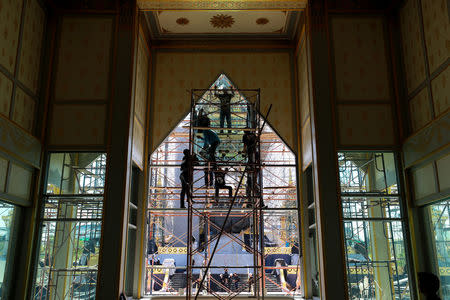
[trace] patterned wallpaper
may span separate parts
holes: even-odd
[[[113,25],[112,19],[108,17],[65,17],[62,22],[60,43],[57,66],[55,89],[55,101],[72,100],[105,100],[108,98],[109,84],[111,44]]]
[[[425,65],[420,26],[419,12],[418,12],[416,0],[407,0],[405,6],[401,9],[400,16],[401,29],[403,48],[406,83],[407,83],[408,93],[413,92],[425,79]]]
[[[54,104],[51,122],[50,144],[55,145],[105,145],[106,114],[107,109],[106,105],[63,105]]]
[[[450,78],[449,67],[447,66],[445,70],[441,73],[431,82],[434,104],[435,116],[439,116],[444,112],[449,109],[450,105],[450,99],[449,101],[450,93]]]
[[[11,80],[10,80],[4,75],[0,71],[0,113],[6,117],[9,117],[10,108],[12,93],[13,84]]]
[[[113,25],[113,19],[109,17],[90,17],[64,17],[61,24],[60,44],[57,55],[57,62],[54,97],[56,102],[53,107],[51,122],[50,144],[55,145],[105,145],[106,141],[105,137],[107,114],[107,105],[110,89],[110,73]],[[71,104],[57,104],[66,101],[71,101]],[[94,104],[89,101],[96,101]]]
[[[10,172],[8,180],[8,184],[7,189],[8,193],[15,196],[23,199],[27,199],[29,198],[33,173],[31,169],[25,168],[16,164],[12,163],[10,165]]]
[[[0,157],[0,192],[4,192],[5,191],[5,187],[7,175],[8,161],[8,160],[2,157]]]
[[[271,126],[280,133],[285,140],[293,149],[293,118],[291,76],[289,54],[284,52],[271,53],[267,52],[241,52],[237,53],[207,52],[158,52],[156,58],[156,67],[154,85],[154,100],[152,124],[152,152],[166,136],[189,111],[190,103],[190,88],[208,88],[211,83],[215,81],[220,74],[224,73],[238,88],[245,89],[261,88],[261,107],[264,113],[269,105],[273,104],[272,110],[269,119]]]
[[[388,67],[386,55],[385,45],[384,22],[382,18],[372,17],[358,18],[360,17],[334,17],[331,19],[335,69],[336,96],[337,100],[385,100],[390,99],[390,92]]]
[[[439,187],[442,192],[443,191],[449,189],[450,189],[450,153],[445,156],[437,160],[436,161],[439,184]]]
[[[431,112],[429,99],[428,88],[424,88],[409,102],[410,108],[410,116],[412,127],[413,132],[415,132],[431,121],[432,117],[431,116]]]
[[[143,158],[144,154],[145,134],[145,130],[147,105],[149,70],[149,61],[148,52],[143,39],[141,35],[138,41],[137,61],[136,66],[136,78],[134,112],[133,141],[133,145],[132,156],[137,165],[143,168],[144,163]]]
[[[0,64],[7,69],[10,73],[14,73],[17,52],[19,33],[20,21],[23,3],[23,0],[2,0],[0,3]]]
[[[35,109],[35,101],[21,89],[17,88],[16,90],[15,103],[14,105],[13,120],[23,128],[29,132],[32,132],[34,123]]]
[[[414,184],[414,189],[415,199],[419,199],[437,192],[436,183],[436,179],[434,175],[434,169],[431,163],[412,171],[413,182]]]
[[[431,73],[449,58],[450,48],[450,23],[447,4],[448,4],[448,0],[421,0],[422,6],[423,19],[429,64]]]
[[[438,152],[442,149],[450,150],[450,136],[448,133],[450,130],[450,112],[445,114],[443,114],[428,126],[425,127],[420,131],[408,138],[404,144],[403,147],[404,164],[406,168],[413,166],[425,157]]]
[[[394,127],[394,123],[392,114],[391,105],[387,104],[367,105],[337,105],[338,114],[339,138],[341,145],[391,145],[395,143]]]
[[[18,75],[19,80],[33,92],[36,94],[38,88],[39,70],[41,59],[41,52],[43,39],[43,35],[45,23],[45,13],[36,0],[28,0],[26,9],[24,26],[21,50],[21,54],[20,65]]]

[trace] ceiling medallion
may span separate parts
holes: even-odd
[[[178,18],[176,21],[177,24],[180,25],[186,25],[190,22],[189,21],[187,18],[181,17],[182,18]]]
[[[222,14],[218,14],[218,15],[211,17],[210,20],[211,25],[216,28],[226,28],[231,27],[234,23],[235,22],[233,17],[229,15]]]
[[[256,24],[260,25],[264,25],[270,22],[269,21],[267,18],[259,18],[256,20]]]

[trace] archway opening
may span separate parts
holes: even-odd
[[[145,294],[170,295],[181,295],[185,293],[187,277],[188,219],[188,210],[181,207],[180,198],[181,189],[180,172],[184,149],[188,149],[193,139],[201,140],[201,133],[195,130],[194,137],[190,133],[191,114],[198,114],[199,110],[193,109],[170,133],[151,155],[149,175],[148,220],[146,233],[147,241],[145,268]],[[261,196],[264,204],[262,221],[264,291],[266,295],[288,296],[300,291],[300,251],[299,222],[297,192],[296,162],[295,155],[270,125],[259,115],[256,126],[263,128],[260,135],[261,187]],[[248,280],[252,275],[253,257],[249,250],[249,245],[253,239],[248,226],[235,226],[223,235],[214,258],[214,267],[209,269],[204,294],[237,293],[247,295],[255,294]],[[254,127],[245,107],[257,97],[249,91],[241,91],[222,73],[211,85],[207,92],[197,95],[193,101],[197,103],[212,103],[221,101],[213,91],[215,87],[226,90],[233,90],[232,105],[230,120],[239,130],[223,128],[227,120],[221,120],[220,112],[216,106],[199,105],[210,118],[211,126],[223,142],[218,146],[216,154],[219,158],[231,162],[236,161],[244,154],[242,136],[245,128]],[[194,243],[206,245],[193,256],[196,265],[202,266],[201,262],[207,259],[213,245],[206,243],[208,234],[215,233],[220,229],[219,217],[210,214],[204,217],[192,216],[192,236]],[[203,189],[206,197],[222,196],[226,191],[216,194],[213,188],[205,188],[203,182],[206,175],[202,172],[193,172],[193,183]],[[236,172],[231,171],[227,173],[226,183],[239,195],[239,173],[236,166]],[[199,165],[206,165],[206,161],[202,158],[202,147],[199,142],[193,144],[195,154],[199,153]],[[230,266],[228,273],[235,274],[235,280],[223,281],[224,266]],[[201,278],[201,267],[193,271],[193,277]],[[234,212],[237,218],[240,212]]]

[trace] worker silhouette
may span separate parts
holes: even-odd
[[[182,186],[182,188],[180,194],[180,208],[185,208],[185,205],[184,200],[186,195],[189,200],[190,198],[190,187],[192,183],[191,169],[194,164],[196,164],[197,159],[195,155],[190,155],[190,153],[188,149],[184,149],[183,152],[184,156],[183,156],[181,165],[180,169],[181,171],[180,175],[180,179]]]
[[[437,295],[439,290],[440,285],[440,281],[439,279],[435,274],[427,272],[419,272],[418,275],[419,291],[425,295],[425,300],[441,300],[441,298]]]
[[[225,176],[228,171],[228,168],[224,169],[226,170],[221,170],[220,168],[216,169],[214,173],[215,173],[215,194],[216,198],[218,198],[220,189],[226,189],[228,190],[228,194],[231,199],[232,196],[232,187],[227,185],[226,186]]]
[[[220,86],[219,90],[216,84],[214,87],[214,94],[220,101],[220,127],[224,129],[224,123],[226,119],[228,129],[229,128],[231,128],[231,100],[234,96],[234,92],[231,86],[231,89],[225,89],[223,85]],[[221,133],[223,133],[223,131],[221,128]]]

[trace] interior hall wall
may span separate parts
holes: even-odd
[[[41,147],[40,137],[36,133],[37,122],[36,113],[41,98],[40,93],[40,84],[41,64],[44,40],[44,34],[46,27],[46,12],[38,0],[15,0],[13,1],[1,1],[0,6],[0,199],[21,205],[29,205],[31,196],[33,170],[40,167]]]
[[[293,95],[290,53],[286,51],[248,52],[215,52],[203,51],[193,52],[171,51],[158,51],[156,55],[153,82],[154,88],[151,125],[151,151],[155,149],[178,123],[183,118],[190,112],[190,90],[195,88],[206,89],[216,80],[221,73],[225,73],[238,89],[261,89],[261,109],[263,114],[267,111],[269,104],[273,104],[268,120],[271,125],[291,148],[295,150],[294,127],[295,123],[293,101]]]
[[[48,135],[48,141],[50,149],[78,148],[93,149],[106,150],[108,123],[108,108],[110,103],[112,86],[111,78],[112,66],[112,58],[114,26],[114,18],[110,16],[80,15],[76,16],[63,15],[59,21],[54,76],[54,84],[51,96],[50,113],[50,123]]]
[[[406,0],[399,12],[403,63],[406,85],[406,97],[410,128],[409,135],[403,146],[405,167],[410,169],[413,195],[417,204],[424,204],[431,200],[445,197],[450,195],[450,178],[447,173],[450,168],[450,99],[450,75],[449,71],[450,37],[450,30],[448,1],[444,0],[429,1],[425,0]]]
[[[149,88],[149,73],[150,53],[143,33],[141,30],[139,33],[137,50],[135,88],[135,93],[133,127],[133,135],[132,158],[135,163],[143,170],[144,166],[145,140],[145,131],[147,119],[148,94]]]
[[[361,148],[382,147],[391,148],[398,144],[395,116],[395,100],[391,81],[392,74],[388,52],[389,40],[386,28],[387,24],[384,16],[358,15],[331,15],[329,20],[331,44],[331,57],[333,72],[334,85],[333,89],[336,120],[337,148],[344,149],[355,146]]]

